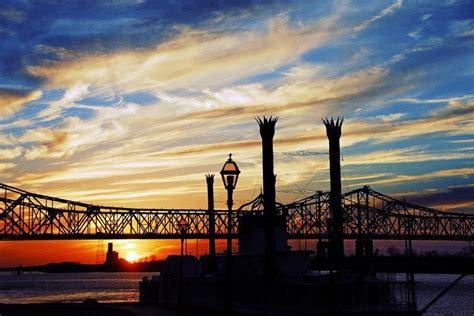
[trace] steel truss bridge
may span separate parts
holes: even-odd
[[[213,214],[215,221],[215,233],[211,235],[209,231],[209,219],[212,214],[208,210],[188,209],[155,209],[112,207],[88,204],[29,192],[0,183],[0,240],[104,239],[181,239],[178,228],[178,222],[184,218],[190,224],[186,237],[190,239],[228,238],[227,210],[215,210]],[[474,214],[448,213],[416,205],[395,199],[372,190],[368,186],[343,194],[341,202],[344,212],[344,239],[368,239],[429,240],[474,240]],[[331,217],[329,205],[329,193],[319,191],[314,195],[289,204],[276,206],[279,214],[286,217],[288,239],[329,239]],[[236,239],[240,216],[257,216],[263,212],[263,195],[232,212],[232,227],[231,236]]]

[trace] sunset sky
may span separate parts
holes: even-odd
[[[218,173],[230,151],[242,172],[235,194],[235,204],[239,205],[255,197],[261,189],[260,138],[254,116],[279,115],[274,146],[278,201],[289,202],[328,188],[328,146],[321,118],[328,116],[344,116],[342,144],[343,192],[368,184],[377,191],[445,210],[474,213],[474,2],[469,0],[355,1],[157,1],[135,0],[48,1],[8,0],[0,3],[0,181],[29,191],[96,204],[143,207],[207,208],[205,173]],[[69,260],[95,262],[98,241],[64,242],[0,242],[0,266]],[[141,257],[153,256],[161,258],[176,248],[177,242],[118,241],[116,248],[125,254],[131,249]],[[216,207],[225,208],[225,193],[222,183],[215,178]]]

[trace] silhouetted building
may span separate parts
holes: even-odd
[[[104,264],[107,266],[117,266],[119,263],[119,255],[117,251],[113,251],[113,243],[108,243],[108,250],[106,254],[106,260]]]

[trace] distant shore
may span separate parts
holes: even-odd
[[[115,265],[99,264],[83,264],[75,262],[49,263],[45,265],[25,266],[26,267],[20,266],[14,267],[0,268],[0,271],[12,271],[20,274],[24,272],[31,272],[60,273],[101,272],[157,272],[161,271],[163,265],[163,261],[155,261],[143,262],[129,263],[125,261]]]
[[[10,267],[0,268],[0,271],[9,271],[21,273],[26,272],[63,273],[100,272],[160,272],[163,266],[163,261],[156,261],[129,263],[122,259],[119,264],[112,265],[102,264],[83,264],[75,262],[50,263],[43,265]],[[474,274],[474,257],[466,256],[457,256],[438,255],[434,256],[417,256],[412,258],[413,270],[414,273],[429,273],[452,274],[465,273]],[[396,255],[394,256],[375,256],[370,259],[365,258],[362,264],[370,263],[374,272],[380,272],[401,273],[406,272],[409,263],[404,255]],[[326,270],[328,262],[315,257],[311,258],[311,266],[312,270]],[[352,256],[346,258],[345,264],[347,268],[352,268],[361,264],[361,261],[357,258]]]

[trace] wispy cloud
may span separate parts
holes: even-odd
[[[385,185],[389,184],[391,185],[399,183],[404,183],[416,181],[426,181],[435,179],[451,177],[468,176],[474,174],[474,168],[462,168],[460,169],[450,169],[437,171],[423,174],[413,175],[395,175],[386,179],[371,181],[371,185]],[[356,184],[353,186],[358,186],[362,184]]]
[[[109,201],[126,199],[145,203],[191,192],[203,193],[202,173],[219,168],[220,158],[228,152],[236,152],[240,163],[244,164],[247,179],[242,178],[241,187],[248,194],[259,177],[260,142],[252,117],[264,114],[281,115],[275,143],[278,152],[297,153],[326,152],[327,144],[324,128],[318,121],[325,115],[349,115],[344,127],[342,141],[343,151],[366,142],[373,147],[366,153],[345,155],[345,164],[355,166],[469,159],[473,155],[468,151],[428,151],[418,146],[408,146],[404,149],[386,150],[377,145],[417,139],[426,135],[467,135],[472,127],[472,94],[446,93],[450,98],[435,95],[418,99],[423,70],[396,73],[400,60],[394,61],[392,52],[380,57],[376,48],[364,41],[346,57],[333,62],[323,51],[338,48],[349,37],[358,42],[354,35],[374,26],[374,32],[384,25],[385,18],[404,17],[403,1],[395,1],[362,18],[351,19],[352,11],[343,7],[311,19],[295,18],[295,12],[287,8],[274,14],[259,14],[260,20],[252,20],[253,11],[242,11],[236,17],[228,13],[217,14],[198,25],[176,25],[173,31],[152,45],[130,47],[86,49],[39,44],[33,49],[43,60],[25,67],[28,75],[43,79],[41,89],[46,92],[37,111],[27,119],[2,124],[3,137],[11,147],[4,149],[3,157],[14,164],[9,178],[16,183],[59,192],[76,199],[83,192],[92,200]],[[327,157],[304,155],[278,155],[279,186],[288,186],[303,183],[311,178],[313,170],[323,170]],[[429,40],[443,37],[432,33],[424,42],[398,48],[394,51],[408,60],[415,49],[426,52],[435,48]],[[411,109],[383,111],[394,103],[437,104],[435,110],[415,116]],[[353,176],[350,179],[379,179],[384,172]],[[126,25],[123,19],[104,24],[101,32],[113,25]],[[74,25],[77,21],[62,19],[52,25]],[[154,97],[145,105],[140,105],[142,95]],[[96,188],[85,188],[83,182],[94,181]],[[100,187],[108,188],[101,196],[97,191]],[[435,45],[442,45],[446,42],[440,39]],[[231,17],[234,24],[224,23]]]
[[[15,113],[25,106],[29,102],[37,100],[42,96],[42,92],[39,90],[29,92],[25,92],[17,90],[9,89],[4,89],[0,88],[0,105],[1,103],[0,112],[0,117],[6,117],[11,115]]]
[[[237,32],[225,32],[209,29],[198,29],[182,28],[178,36],[151,49],[114,52],[109,54],[86,54],[74,60],[51,62],[44,65],[28,67],[29,73],[46,79],[50,87],[68,87],[87,84],[91,86],[92,93],[114,94],[118,90],[124,93],[142,91],[149,89],[171,90],[179,88],[192,89],[200,89],[220,86],[250,76],[275,69],[297,60],[299,56],[310,49],[317,47],[334,35],[334,19],[327,19],[297,28],[290,28],[286,16],[282,15],[268,20],[265,30]]]
[[[449,103],[447,102],[466,100],[474,98],[474,94],[468,94],[468,95],[452,97],[451,98],[447,98],[427,99],[407,98],[405,98],[394,100],[394,102],[404,102],[416,104],[420,104],[441,103]]]
[[[378,14],[366,20],[362,23],[354,28],[356,31],[360,31],[366,28],[376,21],[381,19],[386,16],[392,14],[398,9],[402,7],[403,1],[404,0],[396,0],[389,6],[385,8]]]

